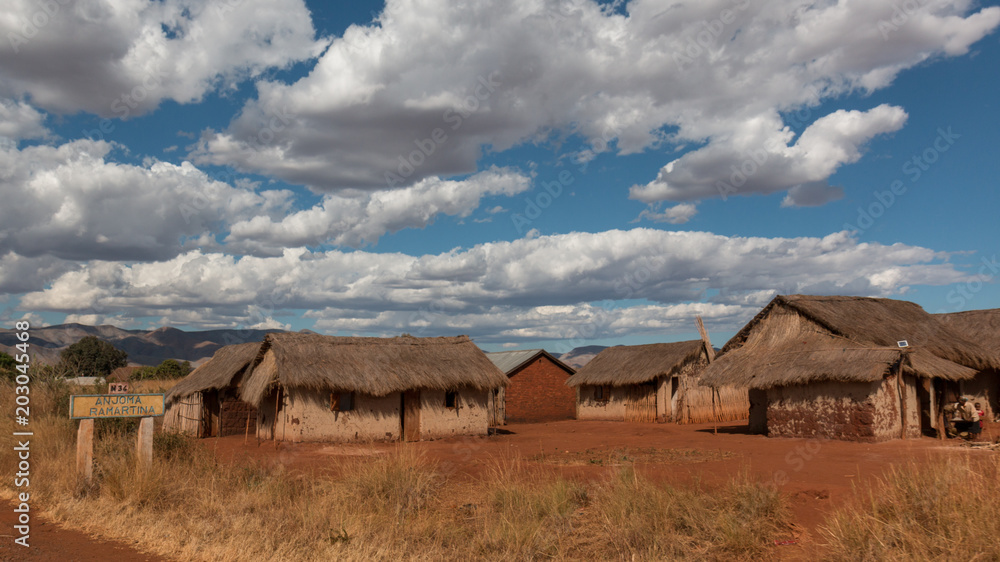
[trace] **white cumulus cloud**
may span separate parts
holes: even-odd
[[[933,250],[915,246],[860,243],[846,231],[821,238],[743,238],[700,232],[669,232],[641,228],[625,231],[564,234],[477,245],[471,248],[418,256],[395,253],[289,250],[275,257],[233,256],[192,251],[162,262],[133,264],[96,261],[58,276],[47,288],[24,295],[20,303],[25,310],[71,312],[86,309],[95,314],[113,315],[127,309],[132,316],[163,317],[176,324],[183,320],[198,326],[256,325],[295,310],[307,312],[322,329],[386,333],[415,332],[430,335],[456,332],[499,337],[501,341],[547,337],[574,338],[576,326],[601,324],[600,335],[678,330],[683,317],[663,313],[679,305],[708,306],[704,312],[740,315],[753,309],[774,292],[890,296],[912,285],[945,285],[966,278]],[[709,303],[700,303],[710,291],[722,292]],[[646,305],[621,307],[616,302],[650,302]]]
[[[0,96],[29,96],[33,105],[55,112],[70,113],[85,111],[105,117],[127,118],[146,113],[168,98],[183,104],[200,100],[205,93],[219,88],[226,89],[271,67],[281,67],[319,54],[325,43],[317,42],[308,9],[301,0],[233,0],[217,1],[179,0],[150,1],[138,0],[64,1],[5,0],[0,9]]]
[[[841,110],[822,117],[809,126],[794,143],[789,144],[792,134],[776,114],[745,122],[744,127],[718,137],[706,147],[687,153],[663,167],[656,179],[648,184],[631,188],[631,197],[648,203],[663,200],[686,201],[715,197],[760,194],[789,191],[788,204],[815,205],[840,197],[843,191],[825,184],[826,179],[841,166],[859,160],[863,145],[877,135],[897,131],[904,125],[907,115],[901,108],[882,104],[866,112]]]
[[[224,130],[205,132],[191,155],[196,162],[235,166],[326,191],[356,188],[379,189],[415,184],[425,178],[474,172],[483,150],[503,151],[516,145],[578,136],[590,145],[578,157],[583,162],[606,150],[629,154],[668,145],[705,145],[665,166],[657,179],[633,189],[632,196],[644,201],[687,201],[720,195],[716,182],[728,180],[752,151],[772,144],[777,148],[769,164],[738,191],[745,194],[792,190],[786,204],[815,205],[840,197],[840,190],[822,184],[839,166],[856,161],[864,144],[877,135],[898,130],[907,116],[901,108],[883,105],[866,111],[838,111],[822,116],[796,142],[781,114],[798,110],[808,113],[822,102],[856,91],[871,91],[889,85],[899,72],[936,56],[958,56],[1000,24],[1000,7],[977,8],[969,0],[945,0],[921,5],[897,30],[888,33],[880,23],[894,18],[894,5],[886,2],[761,2],[637,0],[624,5],[625,15],[591,0],[565,2],[522,0],[461,3],[423,0],[388,0],[376,23],[353,26],[335,40],[307,76],[293,82],[259,81],[258,94]]]
[[[483,197],[494,195],[513,196],[530,188],[531,180],[527,176],[509,169],[491,168],[461,181],[443,180],[437,177],[425,179],[414,185],[401,189],[359,193],[352,196],[342,193],[326,195],[320,203],[310,208],[276,219],[263,215],[234,223],[226,240],[229,250],[245,248],[256,253],[281,253],[282,248],[326,243],[354,247],[376,243],[382,235],[408,228],[425,228],[440,215],[466,217],[479,206]]]

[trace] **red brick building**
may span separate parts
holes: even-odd
[[[503,400],[497,400],[497,406],[502,405],[504,411],[499,417],[507,422],[529,423],[571,419],[575,419],[576,405],[576,390],[565,384],[570,375],[574,374],[574,369],[542,349],[525,350],[487,353],[487,357],[502,371],[508,376],[509,385],[498,394],[503,396]]]

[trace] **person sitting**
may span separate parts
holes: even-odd
[[[949,402],[943,408],[945,427],[945,435],[949,438],[953,438],[958,436],[958,426],[961,422],[959,412],[960,406],[958,402]]]
[[[981,431],[979,422],[980,418],[977,410],[967,396],[963,396],[959,399],[960,407],[959,412],[963,421],[961,429],[968,433],[968,439],[976,439]]]

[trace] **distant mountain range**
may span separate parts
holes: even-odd
[[[30,329],[29,351],[33,361],[53,365],[59,362],[61,352],[72,344],[87,336],[95,336],[126,352],[130,365],[157,365],[166,359],[175,359],[179,361],[189,361],[196,366],[209,358],[222,346],[263,340],[265,334],[279,330],[247,330],[229,329],[189,332],[166,326],[155,330],[126,330],[109,325],[99,326],[89,326],[78,324],[65,324],[42,328]],[[14,330],[0,330],[0,350],[13,355],[20,352],[13,348],[19,341]]]
[[[608,346],[591,345],[575,348],[559,357],[560,360],[575,369],[579,369],[585,365],[597,355],[597,354]]]
[[[261,341],[267,333],[281,330],[249,330],[227,329],[188,332],[170,327],[164,327],[153,330],[127,330],[108,325],[98,326],[89,326],[74,323],[41,328],[30,329],[29,350],[33,362],[53,365],[59,362],[61,352],[69,346],[87,336],[95,336],[126,352],[130,365],[157,365],[167,359],[191,362],[194,367],[208,360],[220,347],[233,344]],[[577,369],[583,366],[605,347],[596,345],[576,348],[560,356],[560,360]],[[14,347],[19,341],[14,330],[0,330],[0,350],[13,355],[20,353]]]

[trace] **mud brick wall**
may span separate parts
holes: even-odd
[[[225,398],[221,405],[221,436],[236,435],[243,435],[247,427],[247,418],[249,412],[250,426],[252,432],[256,427],[257,410],[247,403],[235,398]]]
[[[773,437],[824,438],[866,442],[877,442],[900,437],[901,421],[895,376],[885,380],[873,382],[824,382],[768,389],[767,426],[768,435]],[[908,401],[916,393],[908,390]]]
[[[506,418],[508,422],[535,422],[574,419],[576,409],[576,390],[565,384],[570,374],[545,357],[540,357],[510,376],[510,383],[506,390]]]

